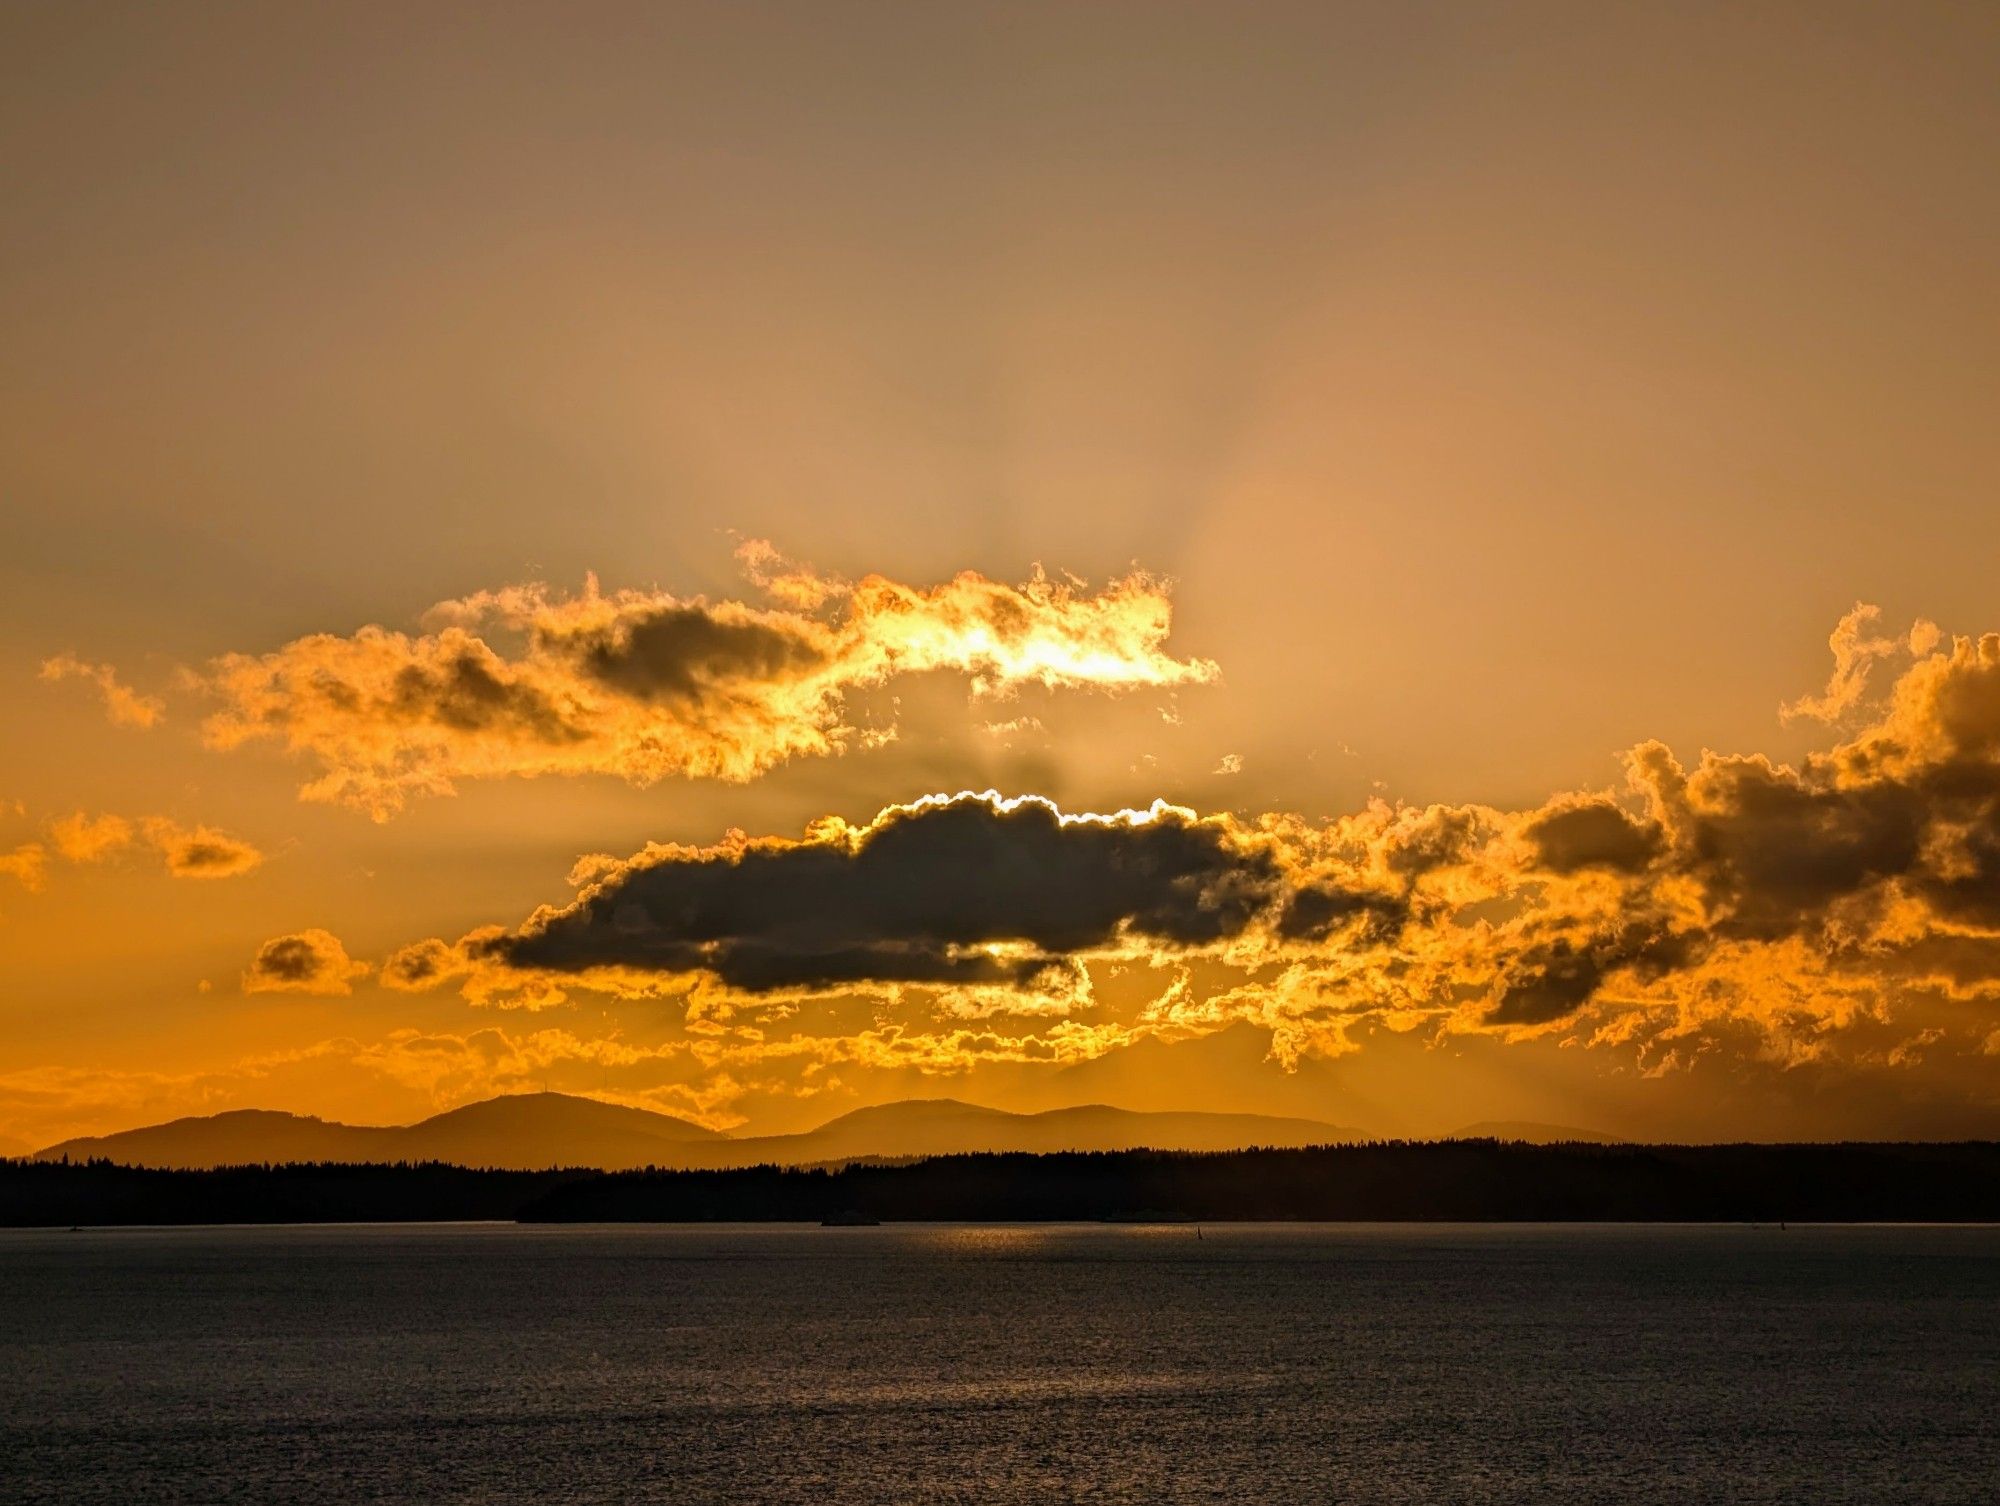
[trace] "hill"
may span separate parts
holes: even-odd
[[[178,1169],[271,1163],[386,1163],[406,1161],[529,1170],[553,1167],[719,1169],[767,1164],[809,1165],[982,1152],[1112,1151],[1138,1148],[1197,1151],[1320,1144],[1364,1138],[1355,1131],[1310,1120],[1239,1114],[1133,1112],[1095,1104],[1024,1115],[947,1099],[906,1101],[856,1110],[811,1131],[786,1135],[733,1138],[677,1117],[555,1093],[501,1096],[402,1127],[360,1127],[273,1111],[247,1110],[179,1120],[104,1136],[69,1140],[36,1153],[36,1160],[109,1160],[126,1165]]]
[[[273,1111],[247,1110],[190,1118],[114,1134],[69,1140],[36,1153],[36,1160],[108,1159],[126,1165],[186,1169],[261,1163],[340,1162],[344,1163],[443,1162],[464,1166],[535,1170],[564,1165],[614,1169],[681,1164],[683,1147],[726,1138],[717,1132],[673,1116],[553,1092],[502,1096],[452,1110],[408,1126],[364,1127]]]
[[[106,1159],[129,1165],[177,1169],[196,1169],[229,1163],[394,1160],[387,1147],[395,1131],[360,1128],[277,1111],[235,1110],[208,1116],[189,1117],[109,1135],[68,1140],[34,1153],[34,1160],[79,1160]]]
[[[1088,1105],[1023,1114],[946,1099],[904,1101],[855,1110],[811,1131],[792,1135],[741,1138],[700,1148],[684,1163],[692,1169],[759,1165],[824,1165],[871,1158],[905,1158],[974,1153],[1036,1153],[1146,1149],[1189,1151],[1234,1150],[1257,1146],[1293,1147],[1362,1139],[1360,1132],[1313,1120],[1244,1114],[1130,1111],[1102,1105]]]

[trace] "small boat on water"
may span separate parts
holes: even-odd
[[[851,1209],[829,1214],[821,1220],[821,1227],[872,1227],[879,1226],[881,1220],[858,1210]]]

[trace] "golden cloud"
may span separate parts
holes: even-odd
[[[39,842],[26,842],[18,845],[11,850],[0,854],[0,874],[14,880],[30,891],[40,890],[45,880],[47,856],[46,849]]]
[[[166,816],[147,816],[131,819],[110,812],[93,817],[81,811],[50,821],[47,832],[58,854],[71,863],[86,864],[102,861],[142,840],[159,853],[169,876],[191,879],[217,879],[244,875],[261,865],[264,856],[253,844],[206,825],[188,827]]]
[[[351,960],[339,938],[324,930],[315,928],[270,939],[261,946],[241,979],[244,993],[293,992],[321,995],[351,994],[353,983],[373,971],[367,964]]]
[[[68,816],[52,820],[48,827],[50,838],[57,852],[68,862],[82,864],[98,862],[127,847],[133,839],[133,823],[113,813],[92,817],[80,811]]]
[[[187,879],[220,879],[246,874],[261,865],[264,856],[254,845],[204,824],[187,828],[165,817],[145,818],[141,825],[147,840],[159,851],[170,876]]]
[[[376,627],[298,639],[270,653],[219,658],[198,679],[222,705],[203,723],[206,742],[224,750],[269,738],[321,767],[304,798],[346,804],[386,819],[414,796],[451,793],[461,779],[606,773],[642,785],[673,776],[744,782],[793,757],[828,755],[893,736],[893,728],[858,729],[845,720],[848,694],[904,676],[943,671],[967,677],[976,696],[1000,695],[1021,687],[1129,689],[1211,681],[1215,664],[1165,653],[1172,616],[1166,583],[1138,573],[1096,590],[1039,575],[1012,586],[967,571],[940,586],[914,587],[872,575],[851,583],[788,566],[759,541],[740,553],[776,606],[677,597],[661,591],[603,591],[593,578],[573,597],[537,584],[509,587],[439,604],[417,635]]]

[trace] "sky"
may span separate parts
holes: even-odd
[[[1398,1135],[1511,1118],[1676,1139],[2000,1136],[2000,456],[1996,380],[2000,14],[1978,5],[11,6],[0,24],[0,1151],[237,1107],[396,1123],[497,1093],[550,1087],[771,1134],[896,1098],[1286,1112]]]

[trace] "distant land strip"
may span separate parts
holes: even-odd
[[[535,1223],[623,1222],[1016,1221],[1373,1221],[2000,1222],[2000,1142],[1656,1146],[1516,1143],[1466,1139],[1234,1151],[947,1155],[904,1164],[853,1163],[841,1167],[617,1172],[476,1170],[441,1164],[352,1165],[319,1163],[185,1170],[23,1160],[0,1161],[0,1225],[19,1227],[247,1223],[508,1220]]]

